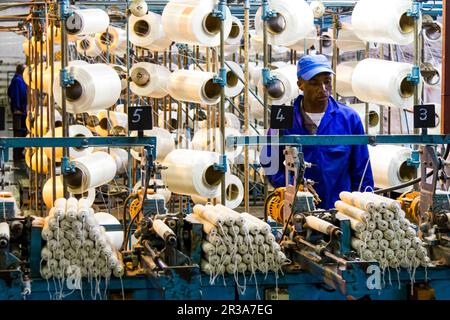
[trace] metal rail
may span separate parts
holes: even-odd
[[[433,145],[450,143],[450,135],[321,135],[317,136],[303,135],[290,135],[286,136],[252,136],[230,137],[227,138],[227,146],[240,145],[360,145],[393,144],[424,144]]]

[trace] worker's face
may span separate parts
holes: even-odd
[[[298,84],[299,88],[303,91],[304,96],[307,100],[318,103],[326,103],[332,91],[332,75],[329,73],[321,73],[309,80],[305,80],[299,77]]]

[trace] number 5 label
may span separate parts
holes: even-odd
[[[152,130],[152,108],[149,106],[141,106],[137,107],[128,107],[128,127],[130,131],[135,131]]]

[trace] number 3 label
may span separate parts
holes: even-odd
[[[415,105],[414,108],[414,128],[431,128],[436,126],[435,105]]]
[[[420,108],[420,115],[419,117],[421,121],[423,121],[427,120],[428,116],[428,114],[427,109],[423,108]]]

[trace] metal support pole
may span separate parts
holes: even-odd
[[[383,134],[384,124],[384,107],[385,106],[381,105],[379,107],[379,114],[380,132],[378,133]],[[383,60],[384,60],[384,44],[380,44],[380,59]]]
[[[126,55],[127,81],[126,102],[124,107],[124,111],[128,116],[128,109],[131,105],[130,88],[130,68],[131,64],[130,57],[131,52],[130,47],[130,43],[129,38],[130,40],[129,19],[130,16],[129,11],[129,4],[126,0],[126,15],[127,13],[126,28],[127,44]],[[128,148],[128,163],[127,167],[128,177],[128,191],[129,189],[128,195],[132,192],[133,181],[132,176],[133,178],[132,169],[132,159],[133,159],[131,155],[130,148]],[[127,126],[126,132],[127,136],[131,135]]]
[[[221,143],[221,165],[223,165],[225,170],[227,165],[225,151],[226,151],[225,130],[225,88],[223,85],[221,89],[220,110],[220,121]],[[226,81],[225,72],[225,58],[224,53],[225,31],[225,17],[223,16],[221,21],[220,28],[220,69],[221,77],[222,81]],[[225,206],[226,204],[226,197],[225,174],[223,174],[221,178],[221,204]],[[222,0],[219,3],[219,9],[226,5],[226,1]],[[223,10],[222,14],[225,14],[225,10]]]
[[[446,36],[450,35],[450,16],[448,11],[450,3],[450,0],[443,0],[443,28],[442,59],[442,75],[441,116],[441,134],[450,134],[450,67],[450,59],[448,60],[446,59],[450,57],[450,39]]]
[[[55,25],[54,24],[54,20],[50,19],[50,69],[51,70],[50,75],[50,88],[53,88],[54,80],[54,30]],[[49,102],[50,122],[50,126],[51,136],[55,138],[55,116],[54,99],[53,90],[50,90],[49,95]],[[52,190],[52,199],[55,200],[56,198],[56,153],[55,148],[52,148],[51,153],[52,151],[51,168]]]
[[[419,24],[419,19],[414,19],[414,53],[413,55],[414,65],[419,67],[420,69],[420,39],[419,28],[422,28]],[[420,95],[419,88],[419,84],[417,83],[414,88],[414,105],[418,105],[420,103],[419,99]],[[414,131],[415,134],[419,134],[420,130],[415,128]],[[423,129],[425,134],[426,133],[427,129]],[[416,151],[418,148],[418,146],[415,146]]]
[[[267,26],[268,22],[266,17],[264,17],[263,22],[263,56],[264,54],[263,61],[263,80],[265,76],[264,72],[268,70],[269,64],[269,49],[267,35]],[[264,129],[269,129],[269,120],[268,97],[268,88],[264,84],[263,89],[264,116],[263,118],[264,124]],[[266,199],[268,195],[268,180],[266,175],[264,175],[264,199]],[[263,12],[267,10],[269,5],[267,0],[264,0],[262,6],[263,4]]]
[[[68,4],[68,0],[60,0],[60,9],[61,31],[61,73],[65,74],[68,63],[68,40],[66,31],[65,26]],[[66,104],[66,87],[63,85],[61,85],[61,97],[62,119],[62,136],[67,138],[68,134],[68,126]],[[67,181],[63,175],[63,193],[65,198],[68,198]],[[63,151],[63,158],[68,158],[69,154],[68,148],[64,146]]]
[[[246,0],[244,6],[244,76],[245,80],[244,83],[244,130],[247,136],[248,135],[249,123],[248,86],[249,80],[249,57],[248,53],[249,47],[249,21],[250,1]],[[249,185],[249,153],[248,146],[244,146],[244,206],[245,212],[249,213],[249,194],[250,190]]]
[[[333,52],[332,65],[332,69],[334,73],[336,73],[337,63],[338,65],[339,51],[337,45],[338,30],[339,24],[339,17],[337,13],[333,15],[333,31],[332,48]],[[333,78],[332,93],[333,99],[337,99],[336,84],[337,78],[335,75]]]
[[[364,120],[365,128],[365,133],[368,134],[369,130],[369,103],[366,102],[365,105],[365,116]],[[365,59],[366,59],[370,57],[370,46],[369,42],[366,42],[365,55]]]

